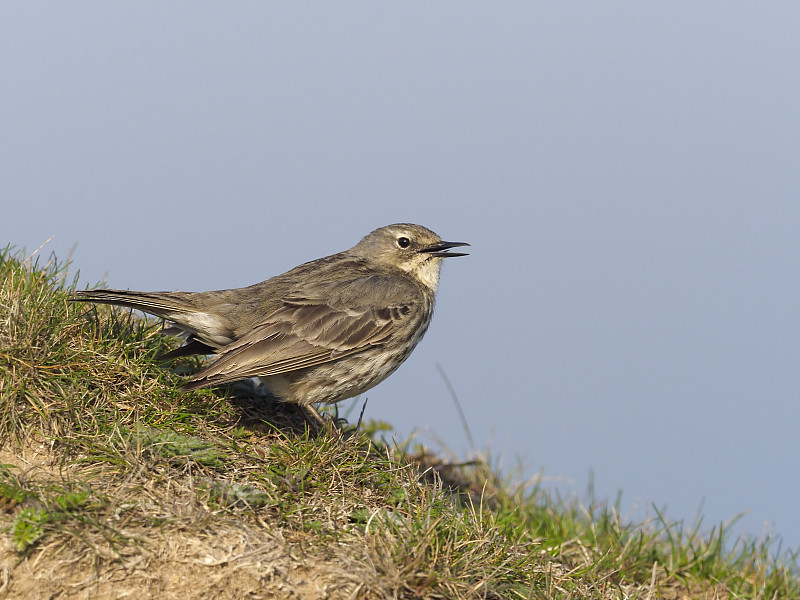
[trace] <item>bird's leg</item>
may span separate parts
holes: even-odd
[[[328,428],[328,424],[321,416],[314,406],[310,404],[303,406],[298,404],[297,406],[303,418],[313,432],[316,437],[324,430]]]

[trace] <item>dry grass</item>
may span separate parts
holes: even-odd
[[[615,507],[589,499],[584,503],[560,501],[535,487],[514,486],[500,479],[485,461],[459,467],[416,447],[410,451],[378,439],[376,423],[311,436],[295,409],[259,398],[249,386],[188,393],[179,390],[180,375],[198,366],[189,359],[168,369],[153,358],[167,348],[159,324],[116,309],[69,304],[64,270],[56,264],[26,264],[6,249],[0,257],[0,597],[27,598],[456,598],[800,598],[796,556],[774,554],[770,540],[729,543],[720,527],[702,535],[662,519],[644,524],[622,523]]]

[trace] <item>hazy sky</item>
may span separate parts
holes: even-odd
[[[792,547],[800,547],[798,448],[799,397],[800,129],[800,6],[790,2],[563,3],[550,3],[201,3],[2,3],[0,25],[0,241],[33,250],[54,234],[42,253],[71,258],[84,283],[145,290],[203,290],[248,285],[303,262],[350,247],[373,228],[399,221],[419,222],[450,240],[471,242],[471,256],[446,262],[436,315],[427,337],[402,369],[368,394],[367,417],[391,421],[402,435],[423,428],[463,455],[470,449],[436,364],[441,363],[457,393],[477,443],[510,469],[521,456],[529,472],[567,480],[557,484],[562,493],[583,492],[591,469],[602,497],[622,490],[625,507],[654,502],[673,518],[691,521],[703,501],[707,527],[747,510],[742,526],[757,536],[766,523]]]

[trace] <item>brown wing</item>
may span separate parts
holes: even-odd
[[[419,292],[412,284],[390,278],[372,276],[350,281],[315,286],[314,295],[297,293],[284,298],[284,306],[267,317],[250,332],[237,341],[224,348],[218,360],[195,376],[185,387],[190,389],[227,383],[251,377],[277,375],[312,367],[363,351],[371,346],[382,344],[393,335],[399,322],[408,318],[413,304],[419,301]],[[330,292],[327,297],[322,296],[324,291]]]

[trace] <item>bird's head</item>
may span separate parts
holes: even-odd
[[[437,290],[441,263],[444,258],[468,255],[460,252],[448,252],[453,247],[469,246],[468,243],[443,241],[436,233],[420,225],[401,223],[379,228],[364,237],[351,251],[355,254],[385,268],[398,269],[407,272],[432,291]]]

